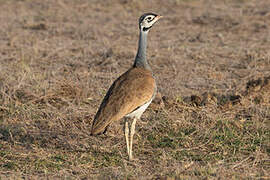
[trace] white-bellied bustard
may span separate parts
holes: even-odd
[[[98,111],[95,116],[92,127],[91,135],[96,135],[104,133],[112,122],[117,121],[124,117],[133,118],[133,121],[130,128],[129,128],[127,119],[125,125],[125,135],[126,139],[127,149],[129,160],[133,160],[132,151],[133,138],[135,131],[135,125],[138,118],[139,120],[143,113],[149,105],[155,96],[157,88],[151,69],[147,61],[146,53],[147,45],[147,36],[149,31],[152,27],[162,16],[157,15],[153,13],[147,13],[142,15],[139,19],[139,28],[140,32],[138,49],[134,64],[129,70],[116,79],[112,85],[109,89],[100,106]]]

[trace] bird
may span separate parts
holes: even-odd
[[[123,117],[125,120],[125,125],[124,130],[127,149],[128,156],[129,160],[133,160],[132,148],[133,144],[133,137],[135,133],[135,128],[136,122],[147,108],[156,95],[157,89],[156,83],[153,74],[152,70],[147,60],[147,38],[149,31],[153,26],[162,16],[158,15],[154,13],[146,13],[139,17],[139,38],[137,54],[136,55],[133,66],[115,80],[107,92],[95,116],[92,124],[91,135],[98,135],[106,133],[108,128],[111,123],[121,120]],[[129,128],[128,118],[134,119],[133,120]]]

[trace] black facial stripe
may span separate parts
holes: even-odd
[[[141,21],[146,20],[145,18],[150,15],[154,16],[155,18],[157,15],[153,13],[147,13],[143,14],[139,19],[139,22],[143,22]]]
[[[150,17],[146,18],[147,23],[148,22],[150,22],[155,18],[152,19]]]
[[[148,23],[154,20],[156,16],[152,17],[154,18],[149,17],[145,19]]]
[[[145,31],[149,30],[152,26],[148,27],[143,27],[143,31]]]

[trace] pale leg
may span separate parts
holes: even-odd
[[[134,119],[131,126],[130,138],[130,142],[129,155],[129,160],[132,160],[133,159],[132,152],[133,138],[133,137],[135,133],[135,127],[137,119],[138,118],[134,118]]]
[[[129,131],[128,122],[126,119],[125,124],[125,136],[126,140],[127,150],[128,156],[130,152],[129,145]]]

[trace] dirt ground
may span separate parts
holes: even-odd
[[[270,28],[270,0],[146,0],[76,0],[0,0],[0,179],[28,178],[33,179],[45,178],[54,179],[231,179],[270,179]],[[138,19],[144,12],[153,12],[165,16],[150,31],[148,41],[148,60],[156,77],[159,94],[137,124],[133,150],[136,161],[128,162],[123,131],[123,121],[113,124],[107,136],[94,137],[90,136],[91,123],[102,99],[112,82],[132,65],[137,50],[138,36]]]

